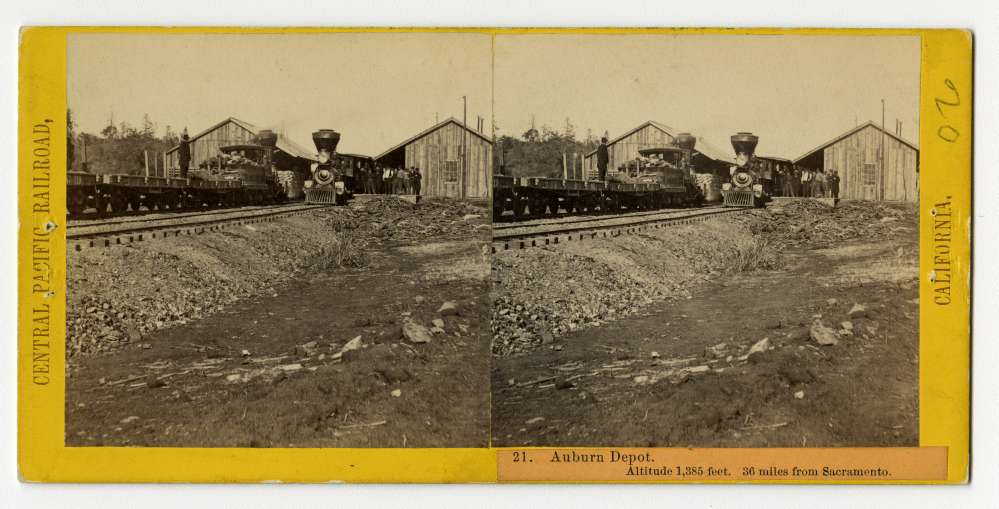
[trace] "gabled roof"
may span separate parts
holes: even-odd
[[[252,124],[233,117],[229,117],[190,137],[189,142],[193,142],[203,136],[230,122],[234,123],[239,126],[255,134],[258,132],[256,127]],[[169,153],[179,149],[179,144],[166,151]]]
[[[299,158],[306,159],[313,161],[318,161],[314,151],[311,151],[299,145],[283,134],[278,134],[276,142],[276,147],[289,155]]]
[[[608,141],[606,145],[610,146],[638,131],[647,127],[651,126],[667,134],[672,137],[675,137],[674,129],[662,123],[653,120],[649,120],[634,128]],[[584,157],[589,157],[596,153],[596,149],[584,154]]]
[[[469,128],[453,117],[449,117],[425,130],[395,145],[373,158],[376,160],[380,159],[394,151],[402,147],[443,127],[449,123],[453,123],[489,143],[493,142],[491,139],[476,131]]]
[[[315,161],[317,159],[314,151],[305,148],[293,141],[282,133],[277,135],[276,147],[291,156]],[[198,139],[226,124],[231,122],[254,134],[259,133],[258,128],[253,124],[233,117],[229,117],[206,129],[191,137],[189,141],[193,142]],[[179,148],[179,144],[168,150],[167,153],[173,152]]]
[[[696,136],[697,141],[695,145],[694,151],[714,160],[724,161],[728,161],[732,159],[732,155],[708,142],[702,136]],[[640,130],[650,126],[654,127],[674,138],[677,133],[681,132],[663,123],[652,120],[649,120],[607,142],[607,145],[610,146],[623,139]],[[584,154],[584,158],[592,157],[596,152],[596,149]]]
[[[918,146],[892,133],[886,131],[880,126],[872,121],[868,121],[856,127],[807,152],[794,160],[795,164],[821,150],[868,127],[872,127],[900,142],[916,151],[919,150]]]

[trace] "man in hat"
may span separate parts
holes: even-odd
[[[180,170],[180,178],[187,179],[190,162],[190,139],[186,127],[185,127],[182,133],[178,150],[178,155]]]
[[[833,199],[838,199],[840,178],[837,171],[834,169],[830,169],[830,173],[826,179],[828,189],[830,194]]]
[[[601,181],[606,181],[607,168],[609,161],[609,154],[607,144],[607,137],[602,137],[599,145],[597,149],[597,164],[599,179]]]
[[[421,194],[422,176],[419,167],[413,167],[413,184],[414,188],[413,190],[415,195],[419,196]]]

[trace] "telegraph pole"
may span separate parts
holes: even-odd
[[[467,98],[464,94],[462,97],[463,103],[463,119],[462,142],[462,176],[460,185],[461,189],[460,195],[464,199],[466,194],[465,190],[465,186],[467,175],[467,129],[468,131],[467,122]]]
[[[881,129],[882,133],[881,138],[880,163],[881,174],[880,177],[880,192],[879,190],[880,199],[883,201],[885,197],[885,126],[885,100],[881,99],[882,111],[882,120]]]

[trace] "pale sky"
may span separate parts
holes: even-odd
[[[485,133],[490,135],[492,118],[491,40],[489,35],[448,33],[376,33],[261,35],[120,34],[73,34],[68,43],[68,102],[80,130],[97,134],[106,125],[112,112],[116,121],[140,126],[143,114],[149,114],[161,134],[168,123],[177,133],[186,126],[192,135],[230,116],[282,132],[307,148],[313,148],[310,135],[315,129],[332,128],[342,133],[339,151],[375,155],[432,125],[436,117],[462,119],[462,95],[468,96],[468,126],[475,128],[477,114],[485,118]]]
[[[761,137],[757,154],[794,158],[867,120],[881,124],[881,98],[886,99],[885,118],[889,132],[894,132],[895,118],[903,122],[903,137],[918,144],[918,119],[920,42],[918,37],[816,36],[666,35],[498,35],[495,42],[495,112],[500,134],[519,136],[529,128],[532,113],[539,129],[544,123],[561,131],[568,115],[581,138],[589,127],[596,136],[607,130],[612,138],[650,119],[703,136],[719,149],[730,150],[729,136],[738,131],[751,131]]]

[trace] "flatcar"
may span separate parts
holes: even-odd
[[[67,209],[70,217],[80,217],[88,208],[93,208],[98,216],[138,211],[142,208],[160,211],[270,204],[284,201],[284,191],[271,168],[271,155],[277,135],[269,131],[262,131],[257,137],[257,144],[234,145],[222,147],[214,165],[203,169],[191,170],[187,176],[182,178],[120,174],[94,174],[87,172],[69,171],[67,178]]]
[[[563,210],[567,213],[613,213],[625,210],[648,210],[664,208],[697,206],[703,203],[704,195],[696,182],[691,164],[692,153],[696,138],[686,133],[677,136],[672,145],[642,149],[638,158],[621,165],[616,173],[609,174],[606,181],[533,177],[493,176],[493,215],[495,220],[501,220],[505,212],[511,211],[515,220],[558,214]]]

